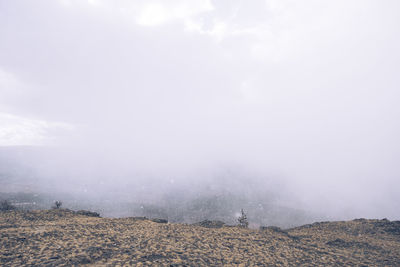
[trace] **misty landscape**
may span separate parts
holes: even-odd
[[[319,265],[400,266],[400,72],[400,2],[393,0],[318,1],[270,0],[245,1],[179,0],[167,1],[145,0],[66,0],[0,1],[0,266],[76,266],[87,264],[95,266],[312,266]]]

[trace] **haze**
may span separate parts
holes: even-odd
[[[12,1],[0,0],[0,144],[7,155],[19,147],[33,147],[34,153],[22,152],[16,159],[22,164],[29,165],[30,174],[21,174],[30,190],[59,192],[83,195],[95,201],[109,195],[109,199],[131,198],[154,203],[165,200],[165,195],[185,196],[226,192],[246,196],[249,201],[253,198],[273,199],[274,205],[293,208],[335,219],[361,217],[399,219],[400,133],[400,73],[400,2],[395,0],[309,1],[280,0],[250,1],[212,1],[204,0],[144,1],[104,0]],[[3,174],[9,165],[3,160]],[[12,179],[3,175],[3,184]],[[4,187],[3,191],[17,190]]]

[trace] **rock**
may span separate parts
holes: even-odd
[[[400,221],[390,221],[386,219],[382,219],[374,223],[373,225],[375,229],[380,230],[388,234],[395,235],[400,235]]]
[[[100,217],[100,214],[96,212],[88,211],[84,210],[80,210],[76,212],[76,214],[81,215],[92,217]]]
[[[274,232],[285,234],[286,234],[287,236],[288,232],[284,230],[279,227],[275,226],[260,226],[260,231],[263,231],[270,230]]]
[[[77,265],[88,264],[92,262],[90,258],[84,255],[77,255],[77,256],[71,259],[70,258],[70,263],[74,265]]]
[[[134,217],[129,217],[129,219],[136,220],[148,220],[148,218],[147,217],[143,217],[138,216]]]
[[[357,222],[368,222],[368,220],[364,218],[357,218],[359,219],[355,219],[352,221]]]
[[[153,222],[160,223],[168,223],[168,220],[164,219],[155,218],[150,220]]]

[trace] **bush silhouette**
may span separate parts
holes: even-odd
[[[248,221],[247,216],[244,211],[245,210],[241,209],[241,215],[238,219],[239,225],[239,227],[246,228],[248,228],[248,223],[249,225]]]
[[[0,211],[6,211],[15,210],[16,208],[15,206],[11,204],[8,200],[3,200],[5,201],[1,201],[0,204]]]
[[[61,205],[62,207],[62,202],[60,201],[55,201],[54,204],[55,205],[51,208],[56,209],[60,209]]]

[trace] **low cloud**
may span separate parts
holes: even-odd
[[[60,139],[67,134],[71,135],[71,131],[73,131],[74,127],[65,123],[44,121],[44,120],[31,119],[0,112],[0,146],[35,146],[54,145],[60,142]]]
[[[121,188],[128,183],[140,186],[151,176],[155,184],[164,184],[158,181],[184,181],[185,187],[203,180],[205,184],[218,184],[221,175],[214,175],[213,169],[244,169],[261,188],[269,183],[281,184],[285,191],[283,201],[308,210],[327,212],[335,216],[398,216],[395,203],[399,200],[393,189],[398,187],[399,168],[396,160],[400,155],[398,136],[399,128],[399,76],[396,71],[400,65],[398,49],[400,38],[397,1],[338,1],[322,4],[318,1],[256,1],[250,4],[238,1],[174,1],[167,4],[161,1],[63,1],[26,1],[0,4],[0,70],[1,145],[33,144],[49,144],[61,147],[59,155],[42,172],[48,177],[74,177],[78,183],[86,184],[115,178]],[[240,175],[244,184],[250,178]]]

